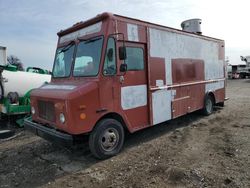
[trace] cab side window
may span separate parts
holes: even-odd
[[[136,71],[143,70],[144,68],[144,53],[142,48],[132,47],[126,47],[126,49],[127,57],[125,61],[127,65],[127,70],[130,71]]]
[[[106,75],[112,75],[116,74],[116,57],[115,42],[114,38],[110,38],[109,37],[108,42],[105,58],[103,70],[103,74]]]

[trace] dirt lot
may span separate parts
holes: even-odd
[[[89,150],[86,146],[76,149],[67,149],[58,147],[27,132],[17,128],[17,137],[11,140],[5,141],[0,141],[0,187],[34,187],[38,186],[51,187],[234,187],[250,187],[250,80],[233,80],[228,82],[227,95],[231,99],[226,104],[224,109],[217,109],[213,114],[208,117],[204,117],[197,113],[190,114],[184,117],[127,136],[125,147],[121,154],[105,161],[98,161],[93,158]]]

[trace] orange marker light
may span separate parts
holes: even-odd
[[[86,114],[85,113],[81,113],[80,115],[80,119],[84,120],[85,118],[86,120]]]

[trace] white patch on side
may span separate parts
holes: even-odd
[[[72,85],[45,85],[39,88],[42,89],[51,89],[66,90],[72,90],[76,88],[76,86]]]
[[[68,34],[61,37],[60,36],[59,43],[63,43],[65,42],[74,40],[80,37],[82,37],[86,35],[96,33],[101,31],[102,26],[102,22],[98,22],[94,24],[89,26],[76,31]]]
[[[130,41],[134,41],[138,42],[139,41],[138,32],[138,26],[133,24],[127,24],[127,28],[128,40]]]
[[[158,86],[159,87],[164,85],[164,84],[163,80],[156,80],[156,86]]]
[[[152,93],[152,100],[153,118],[153,123],[154,125],[171,119],[171,102],[172,94],[170,90],[160,90]]]
[[[159,57],[165,59],[166,83],[167,85],[172,84],[172,65],[171,63],[172,59],[183,58],[204,60],[205,68],[205,80],[211,79],[222,78],[224,77],[223,68],[224,62],[219,60],[219,46],[218,42],[206,40],[198,37],[193,37],[188,35],[167,31],[158,30],[158,29],[149,28],[150,38],[150,57]]]
[[[206,84],[206,89],[205,87],[206,92],[211,91],[213,91],[224,88],[224,81],[218,81],[220,82],[210,83]]]
[[[122,87],[121,90],[121,101],[122,109],[125,110],[126,110],[148,105],[147,104],[147,86],[145,85],[138,85],[134,86],[130,86]]]

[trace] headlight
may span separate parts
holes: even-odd
[[[31,112],[34,116],[35,112],[35,109],[32,105],[31,110]]]
[[[63,123],[65,122],[65,117],[63,113],[60,113],[59,118],[60,122]]]

